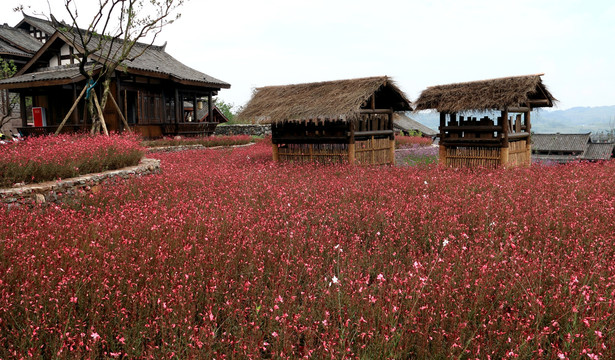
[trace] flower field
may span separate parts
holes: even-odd
[[[161,160],[162,174],[111,183],[69,205],[10,209],[0,208],[0,358],[288,358],[339,359],[480,358],[615,359],[615,162],[493,170],[459,170],[435,167],[364,167],[273,164],[270,146],[261,142],[251,147],[151,154]]]
[[[113,134],[109,136],[71,135],[45,136],[31,138],[18,142],[0,145],[0,187],[9,187],[16,183],[34,183],[78,176],[78,175],[111,170],[138,164],[144,153],[144,149],[140,144],[140,139],[133,135],[123,135]]]
[[[432,139],[427,137],[415,136],[408,136],[398,135],[395,136],[396,144],[396,148],[402,148],[422,146],[428,146],[432,144]]]
[[[218,136],[196,137],[165,138],[145,141],[142,142],[143,146],[152,147],[176,146],[189,145],[200,145],[206,147],[224,146],[243,145],[252,142],[252,137],[248,135],[231,135],[229,136]]]

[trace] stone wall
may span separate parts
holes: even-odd
[[[271,134],[271,125],[242,124],[235,124],[231,125],[217,125],[214,135],[247,135],[262,136]]]
[[[27,205],[31,205],[37,203],[58,203],[67,197],[71,198],[80,194],[100,191],[102,184],[113,179],[134,177],[160,172],[160,160],[143,158],[138,165],[116,170],[112,170],[99,173],[89,174],[73,178],[55,181],[26,185],[10,188],[0,189],[0,203],[8,204],[9,207]]]

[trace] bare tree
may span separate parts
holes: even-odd
[[[8,90],[0,90],[0,129],[7,123],[11,120],[14,110],[19,102],[19,97],[14,94],[10,94]],[[17,72],[17,68],[12,60],[5,60],[0,57],[0,79],[3,79],[11,77]]]
[[[79,7],[76,0],[64,0],[64,7],[70,18],[70,23],[59,22],[51,12],[50,17],[55,29],[62,32],[76,52],[74,56],[80,65],[80,72],[87,80],[87,106],[92,122],[92,133],[103,131],[108,134],[105,124],[102,110],[106,105],[109,98],[112,77],[116,70],[120,70],[140,56],[152,45],[164,27],[174,22],[180,15],[177,10],[186,0],[98,0],[98,9],[85,29],[78,26],[79,16]],[[98,96],[93,89],[96,84],[100,84],[102,88],[99,101]],[[92,7],[92,0],[82,1],[81,8]],[[129,125],[124,120],[126,128]]]

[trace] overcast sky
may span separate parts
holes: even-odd
[[[545,73],[543,80],[555,97],[560,100],[559,109],[581,106],[615,105],[615,2],[608,0],[374,0],[224,0],[214,1],[190,0],[181,8],[182,18],[162,31],[157,44],[168,41],[167,52],[189,66],[232,84],[231,89],[220,91],[219,98],[237,105],[246,104],[254,87],[387,75],[393,78],[413,101],[428,86],[517,75]],[[8,10],[23,3],[26,13],[48,13],[47,0],[2,0],[4,21],[13,26],[20,21],[22,15]],[[63,0],[49,0],[56,18],[63,18]],[[91,6],[98,2],[92,0],[77,1]]]

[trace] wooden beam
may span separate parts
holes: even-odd
[[[511,140],[517,140],[522,139],[529,138],[530,134],[526,132],[521,132],[523,133],[519,133],[509,134],[508,139]]]
[[[212,122],[214,121],[213,114],[213,106],[212,93],[211,90],[208,94],[208,113],[209,121]]]
[[[197,122],[200,120],[197,116],[197,98],[196,94],[194,94],[192,99],[193,107],[193,117],[192,121]]]
[[[439,128],[440,132],[440,139],[443,139],[445,134],[445,130],[444,129],[446,125],[446,113],[442,112],[440,114],[440,124]]]
[[[371,136],[386,135],[390,135],[388,136],[394,135],[394,131],[392,130],[373,130],[371,131],[366,131],[354,132],[354,136],[356,137],[361,136]]]
[[[443,166],[446,166],[447,158],[446,153],[447,155],[447,150],[445,145],[442,143],[440,143],[439,146],[439,164]]]
[[[531,109],[530,107],[509,107],[507,108],[508,112],[517,113],[524,113],[532,110]]]
[[[273,143],[272,145],[273,161],[275,162],[279,162],[279,149],[277,144]]]
[[[20,98],[20,112],[22,123],[22,127],[26,127],[27,125],[27,117],[26,106],[25,95],[22,93],[19,94]]]
[[[175,131],[177,134],[178,130],[178,124],[180,121],[180,119],[183,123],[182,115],[183,116],[182,112],[183,106],[180,106],[180,97],[178,88],[175,88],[175,110],[174,108],[175,116]]]
[[[508,115],[508,111],[506,110],[502,110],[501,114],[502,120],[502,128],[503,138],[502,147],[507,148],[508,148],[509,144],[508,143],[508,135],[509,129],[508,125],[509,125]]]
[[[463,126],[447,126],[443,127],[444,132],[445,131],[461,131],[482,132],[488,132],[501,131],[503,127],[496,125],[485,125],[473,126],[465,125]]]
[[[537,100],[532,100],[528,101],[529,105],[533,107],[550,106],[552,105],[551,101],[547,99],[535,99]]]
[[[359,114],[392,114],[394,110],[390,109],[361,109],[359,112]]]

